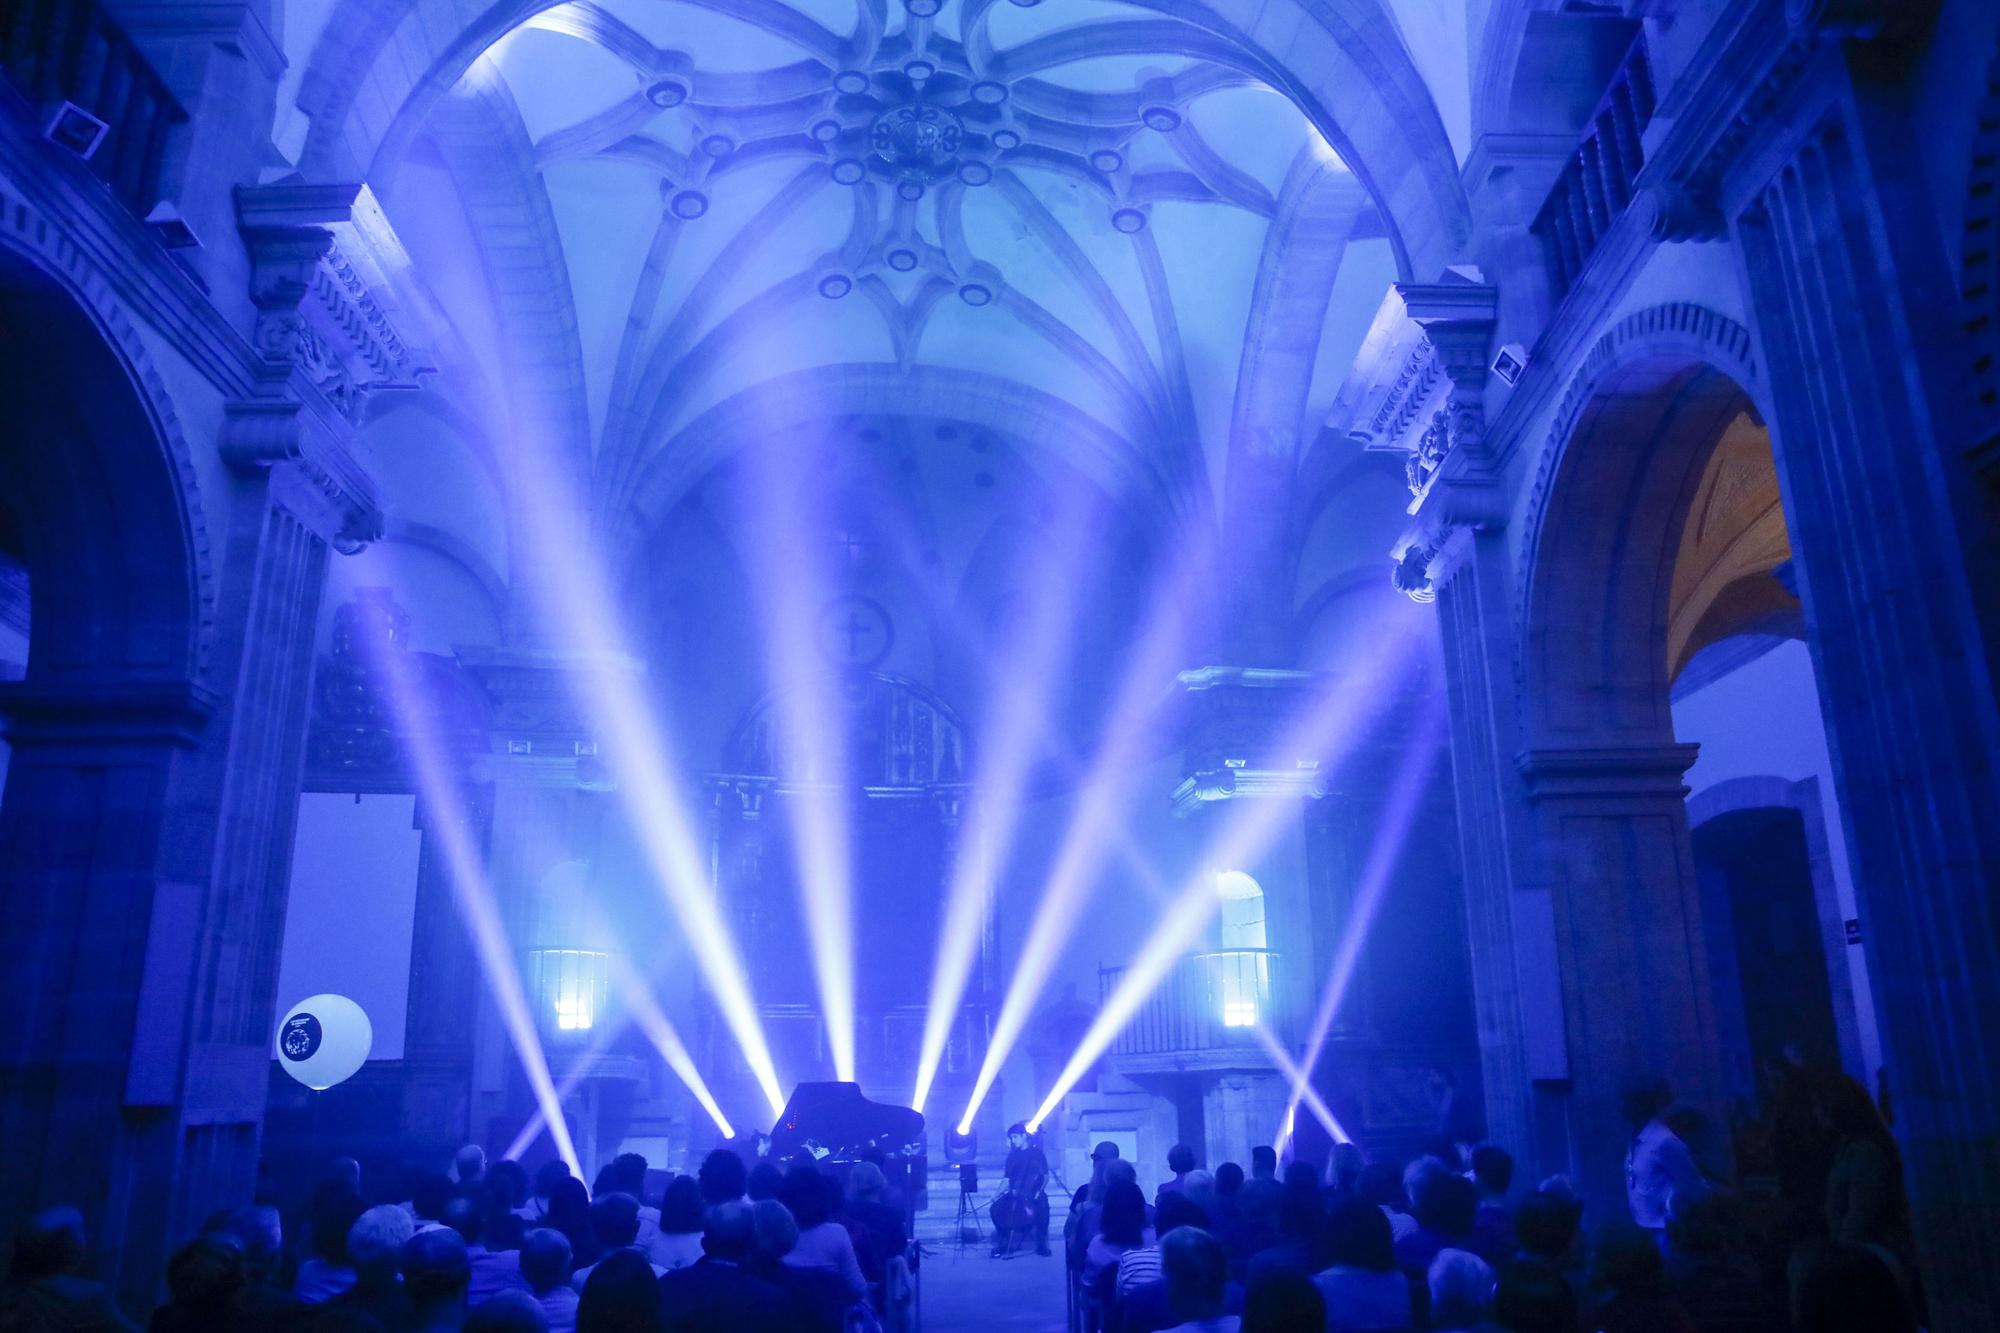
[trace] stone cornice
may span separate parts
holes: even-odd
[[[0,712],[8,742],[15,747],[65,745],[107,746],[194,745],[221,702],[219,693],[189,680],[129,681],[30,681],[0,683]]]
[[[1572,797],[1684,797],[1687,789],[1683,776],[1699,755],[1697,744],[1664,743],[1624,743],[1534,747],[1516,756],[1517,766],[1527,783],[1530,801]]]
[[[1245,766],[1201,770],[1183,779],[1172,792],[1171,803],[1174,814],[1184,817],[1211,803],[1222,801],[1263,798],[1294,799],[1317,799],[1327,794],[1326,776],[1319,768],[1274,769],[1254,768]]]
[[[121,204],[85,166],[46,142],[4,82],[0,84],[0,178],[83,252],[133,316],[154,331],[225,397],[249,392],[257,360],[246,337],[211,301],[202,283],[172,257],[152,233]]]

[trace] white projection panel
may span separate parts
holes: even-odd
[[[301,796],[275,1012],[281,1014],[306,996],[328,992],[349,996],[368,1014],[375,1035],[370,1059],[400,1059],[403,1054],[420,836],[413,828],[414,797],[405,795],[308,794]]]

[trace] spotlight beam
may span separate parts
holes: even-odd
[[[1056,854],[1016,962],[1014,973],[989,1036],[987,1050],[958,1126],[965,1133],[1015,1045],[1088,900],[1108,849],[1107,829],[1122,828],[1119,808],[1131,793],[1132,777],[1152,720],[1151,706],[1158,692],[1174,679],[1175,661],[1181,645],[1179,610],[1199,571],[1198,561],[1188,552],[1152,602],[1141,643],[1118,686],[1102,743],[1080,790],[1076,806]]]
[[[536,1100],[545,1117],[559,1154],[575,1175],[582,1171],[561,1107],[522,979],[479,851],[469,834],[469,816],[443,748],[439,721],[400,644],[384,643],[374,663],[388,682],[390,697],[404,724],[408,756],[417,785],[432,813],[425,836],[435,835],[448,869],[454,903],[471,939],[483,973]]]
[[[831,1057],[837,1079],[852,1082],[856,1076],[852,844],[845,803],[846,748],[840,704],[815,645],[815,617],[830,598],[829,582],[800,551],[795,534],[814,530],[802,485],[805,468],[767,447],[749,451],[758,481],[746,489],[764,504],[748,526],[753,533],[770,528],[763,540],[753,539],[747,544],[756,574],[755,607],[766,658],[781,671],[773,704],[781,746],[806,769],[793,797],[795,835],[789,842]]]
[[[721,1110],[681,1038],[661,1008],[651,988],[621,956],[611,957],[612,985],[634,1021],[670,1068],[681,1080],[726,1138],[734,1138],[735,1131]]]
[[[705,863],[677,782],[666,761],[671,738],[638,687],[633,672],[614,667],[572,684],[573,702],[596,734],[613,739],[602,751],[639,848],[653,872],[654,882],[689,942],[690,951],[748,1067],[776,1114],[782,1110],[784,1097],[758,1017],[740,954],[715,902]],[[532,439],[510,455],[519,491],[523,545],[547,578],[533,580],[530,591],[539,616],[597,658],[620,665],[637,661],[627,648],[588,523],[564,479],[549,465]]]
[[[1359,880],[1347,924],[1324,985],[1302,1060],[1292,1079],[1287,1111],[1294,1114],[1302,1099],[1319,1095],[1310,1088],[1311,1071],[1316,1067],[1353,976],[1410,833],[1436,756],[1442,745],[1446,718],[1442,706],[1432,705],[1409,752],[1410,760],[1398,773],[1385,802],[1382,821]]]
[[[1043,560],[1046,577],[1033,603],[1035,615],[1017,638],[1029,645],[1026,658],[994,680],[997,701],[987,720],[977,781],[985,821],[973,848],[962,851],[948,889],[911,1107],[921,1113],[931,1089],[978,955],[983,925],[992,891],[1011,854],[1022,798],[1039,747],[1048,731],[1045,685],[1068,654],[1077,620],[1076,595],[1079,583],[1067,554],[1074,551],[1081,517],[1072,503],[1057,539],[1057,557]]]
[[[1292,1081],[1294,1087],[1303,1090],[1303,1102],[1338,1144],[1352,1141],[1320,1094],[1311,1087],[1300,1066],[1267,1027],[1260,1023],[1253,1028],[1254,1034],[1280,1072]],[[1275,1143],[1276,1152],[1282,1154],[1290,1135],[1290,1128],[1295,1122],[1296,1106],[1288,1108]]]
[[[1259,858],[1298,811],[1294,801],[1282,799],[1254,799],[1242,803],[1219,836],[1213,840],[1167,914],[1106,1002],[1030,1123],[1038,1126],[1116,1037],[1220,906],[1212,879],[1215,868],[1245,864]],[[1276,752],[1345,758],[1385,703],[1372,691],[1335,691],[1290,732]],[[1394,653],[1407,654],[1412,644],[1406,636],[1390,635],[1388,640]],[[1207,909],[1196,922],[1191,901],[1206,901]]]

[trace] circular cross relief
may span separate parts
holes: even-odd
[[[817,618],[815,640],[821,655],[833,665],[871,669],[887,657],[894,643],[893,623],[886,609],[873,599],[855,593],[834,597],[822,607]]]

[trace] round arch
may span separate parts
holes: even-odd
[[[1194,43],[1220,41],[1239,51],[1267,83],[1293,100],[1360,178],[1382,211],[1402,277],[1428,281],[1457,259],[1470,236],[1470,211],[1442,120],[1382,0],[1277,0],[1241,16],[1220,0],[1135,0],[1137,6],[1169,15],[1142,25],[1155,32],[1177,24]],[[312,121],[299,166],[311,179],[383,179],[436,103],[501,36],[562,0],[493,0],[469,14],[459,0],[346,0],[324,29],[301,84],[298,103]],[[730,11],[724,0],[708,0],[709,7]],[[745,18],[765,7],[745,6]]]
[[[1670,585],[1687,514],[1710,454],[1731,419],[1755,403],[1760,389],[1747,329],[1704,307],[1679,303],[1642,310],[1608,331],[1583,361],[1560,407],[1541,457],[1524,522],[1519,596],[1523,718],[1532,746],[1667,741],[1671,736],[1667,643]]]
[[[71,684],[162,683],[196,681],[206,666],[215,584],[193,461],[162,380],[104,279],[72,248],[53,251],[44,243],[55,234],[24,206],[11,205],[0,245],[0,392],[11,405],[7,447],[0,450],[0,485],[22,500],[15,510],[29,570],[32,625],[26,690]]]
[[[1129,496],[1165,521],[1178,517],[1165,480],[1152,471],[1141,451],[1090,415],[1044,391],[995,376],[925,367],[902,371],[891,365],[858,364],[820,367],[784,375],[743,390],[707,410],[659,446],[634,472],[628,491],[605,500],[621,532],[646,532],[656,527],[693,486],[747,440],[777,438],[818,427],[832,417],[868,414],[937,416],[992,430],[1028,445],[1030,458],[1044,452],[1082,473],[1113,497]]]

